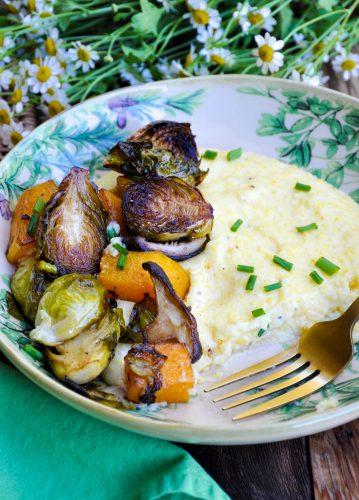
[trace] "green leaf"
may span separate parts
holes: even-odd
[[[291,98],[288,100],[288,104],[292,109],[299,110],[307,110],[309,109],[309,105],[303,100],[295,98]]]
[[[153,48],[148,45],[144,43],[143,42],[142,48],[136,48],[128,46],[124,44],[122,44],[122,49],[124,53],[128,60],[128,62],[133,63],[141,62],[149,60],[153,52]]]
[[[297,98],[302,97],[306,94],[305,93],[304,91],[295,90],[291,89],[287,89],[282,91],[282,95],[286,97],[293,98]]]
[[[335,187],[339,188],[342,185],[344,177],[344,167],[340,167],[340,168],[336,170],[330,174],[326,177],[326,181]]]
[[[268,113],[262,113],[261,119],[259,121],[260,126],[257,130],[257,134],[261,136],[274,135],[279,133],[286,132],[287,130],[284,124],[284,114],[280,111],[276,116]]]
[[[343,125],[343,130],[347,135],[351,135],[355,133],[355,129],[352,127],[348,125]]]
[[[337,152],[338,148],[339,147],[335,144],[328,146],[326,154],[328,159],[330,159],[334,157]]]
[[[282,39],[286,37],[290,30],[293,19],[293,13],[292,9],[289,4],[284,7],[285,8],[280,9],[279,15],[280,23],[279,22],[280,30],[280,38]]]
[[[314,115],[320,116],[328,112],[330,108],[326,105],[322,103],[320,104],[319,104],[314,103],[310,105],[310,111],[312,111]]]
[[[334,139],[326,138],[327,139],[322,139],[323,144],[330,145],[337,145],[338,143],[338,141]]]
[[[312,170],[311,171],[312,175],[313,175],[318,178],[323,178],[323,173],[325,172],[321,169],[314,169]]]
[[[356,189],[356,190],[350,193],[349,194],[350,197],[357,203],[359,203],[359,189]]]
[[[351,170],[355,171],[359,173],[359,160],[356,152],[351,154],[346,157],[345,167]]]
[[[264,90],[254,87],[245,87],[247,86],[236,88],[237,92],[252,95],[264,96],[268,97],[268,92]]]
[[[162,9],[149,2],[148,0],[140,0],[141,12],[136,14],[132,18],[131,23],[134,29],[140,33],[146,35],[150,34],[157,35],[157,26],[162,14]]]
[[[303,167],[307,167],[309,164],[311,160],[311,149],[310,145],[308,141],[304,141],[296,147],[296,162],[299,166]]]
[[[339,144],[343,145],[347,144],[348,140],[348,136],[344,133],[342,133],[338,138],[338,140]]]
[[[70,17],[61,17],[59,18],[58,19],[58,24],[61,31],[66,31],[67,29],[71,23],[71,21]]]
[[[291,129],[292,132],[297,132],[306,128],[312,123],[313,119],[314,118],[309,117],[305,117],[296,121],[292,126]]]
[[[342,127],[340,122],[336,118],[332,118],[330,124],[330,130],[331,132],[334,137],[338,138],[341,136],[342,132]]]
[[[281,136],[281,139],[289,144],[296,144],[300,139],[301,138],[301,134],[299,133],[292,133],[288,134]]]
[[[318,7],[323,9],[327,11],[331,11],[333,7],[337,5],[338,4],[338,0],[318,0]]]
[[[356,128],[359,127],[359,110],[356,110],[354,109],[344,117],[345,122],[349,124]]]
[[[296,147],[297,146],[286,146],[288,147],[280,148],[279,149],[279,154],[281,158],[288,156]]]

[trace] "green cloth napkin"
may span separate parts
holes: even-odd
[[[12,367],[0,363],[0,497],[9,500],[69,500],[73,499],[150,500],[208,499],[225,500],[229,498],[188,453],[172,444],[125,431],[87,416],[69,407],[43,391]]]

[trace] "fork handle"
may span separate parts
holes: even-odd
[[[350,306],[345,312],[342,316],[342,317],[345,321],[350,323],[352,328],[358,320],[359,318],[359,296]]]

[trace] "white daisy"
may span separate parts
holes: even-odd
[[[8,148],[12,148],[17,144],[25,137],[29,134],[29,131],[24,129],[22,124],[13,122],[9,125],[2,125],[2,138],[3,142]]]
[[[44,107],[49,116],[52,117],[60,113],[69,107],[68,99],[66,93],[63,88],[58,89],[56,88],[49,88],[47,93],[43,95]]]
[[[209,71],[208,67],[204,64],[195,64],[192,71],[195,76],[205,76],[209,75]]]
[[[211,49],[204,48],[200,52],[201,55],[205,56],[207,62],[218,65],[225,65],[223,64],[230,65],[233,61],[233,55],[228,49],[215,47]]]
[[[56,87],[60,86],[58,75],[62,72],[62,68],[56,58],[47,56],[43,61],[39,61],[38,64],[31,64],[29,71],[29,77],[27,80],[28,85],[31,87],[32,92],[37,93],[45,93],[49,88]]]
[[[190,20],[191,24],[195,27],[205,26],[208,25],[214,28],[219,28],[221,24],[221,18],[218,11],[214,9],[209,8],[206,0],[187,0],[187,6],[190,11],[182,16]]]
[[[8,90],[12,79],[14,77],[13,72],[7,69],[0,68],[0,89]]]
[[[284,63],[284,55],[279,51],[284,47],[284,43],[282,40],[278,40],[273,36],[266,32],[264,37],[260,35],[256,35],[255,38],[258,48],[253,50],[252,54],[257,57],[257,66],[261,68],[263,74],[273,73],[279,69]]]
[[[22,1],[20,0],[17,0],[13,1],[4,1],[5,6],[8,12],[13,14],[17,14],[20,10],[22,6]]]
[[[1,59],[3,63],[7,64],[11,61],[11,57],[7,55],[5,55],[7,51],[15,46],[15,43],[13,39],[9,36],[4,36],[6,37],[0,37],[0,59]]]
[[[164,79],[170,79],[182,76],[191,76],[191,74],[183,67],[182,63],[178,60],[173,60],[170,62],[163,58],[160,58],[156,66],[158,70],[161,74]]]
[[[9,125],[11,124],[12,120],[12,113],[8,104],[5,100],[1,99],[0,100],[0,126]]]
[[[293,70],[289,78],[290,80],[299,81],[315,86],[319,86],[324,84],[329,80],[329,76],[324,75],[322,71],[315,72],[314,68],[309,67],[311,68],[307,68],[305,72],[301,74],[298,70]]]
[[[224,34],[224,32],[221,28],[217,29],[215,29],[211,26],[206,27],[202,26],[198,28],[196,37],[198,42],[202,43],[206,48],[210,48],[212,46],[222,38]]]
[[[57,28],[52,28],[46,37],[44,41],[44,47],[45,51],[48,56],[55,56],[58,54],[59,50],[59,45],[63,42],[59,37],[59,32]]]
[[[192,64],[197,58],[198,56],[195,46],[192,43],[190,46],[190,50],[187,54],[185,58],[184,67],[186,68]]]
[[[70,53],[71,48],[68,52],[66,49],[57,47],[57,53],[56,58],[58,61],[63,71],[63,75],[62,78],[65,79],[72,78],[76,76],[76,68],[74,63],[72,59],[72,55]]]
[[[137,64],[127,65],[120,69],[120,75],[122,79],[127,81],[131,85],[137,85],[142,83],[147,82],[153,81],[153,76],[150,70],[146,68],[144,63]]]
[[[23,79],[27,79],[29,76],[29,72],[31,65],[32,64],[30,60],[24,59],[26,60],[19,60],[18,65],[18,75]]]
[[[307,46],[308,45],[308,41],[306,40],[304,35],[303,33],[295,32],[293,35],[293,39],[296,45],[299,47],[303,48]]]
[[[25,84],[26,85],[21,85],[21,81],[20,80],[19,84],[15,85],[15,87],[12,91],[11,95],[9,97],[9,101],[13,108],[14,112],[19,113],[23,111],[24,107],[28,102],[29,101],[29,97],[27,95],[28,90],[28,86]]]
[[[166,13],[173,12],[177,11],[176,10],[176,8],[172,5],[171,4],[171,0],[157,0],[158,3],[162,4]]]
[[[342,72],[342,76],[345,81],[349,81],[351,77],[356,78],[359,76],[359,55],[354,53],[350,53],[346,55],[344,54],[340,54],[335,57],[332,63],[333,67],[336,72]]]
[[[241,27],[244,33],[248,32],[250,27],[255,25],[261,29],[263,29],[268,32],[271,32],[276,24],[276,20],[271,14],[271,9],[267,7],[258,8],[254,6],[252,6],[247,2],[242,3],[238,3],[236,9],[233,14],[233,18],[237,20],[238,23]]]
[[[83,72],[87,72],[95,66],[95,62],[99,59],[98,53],[92,49],[90,45],[84,45],[80,42],[75,42],[74,45],[75,48],[72,48],[68,51],[71,58],[75,63],[75,69],[81,68]]]

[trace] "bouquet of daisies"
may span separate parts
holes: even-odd
[[[315,85],[324,84],[328,78],[324,71],[327,63],[346,80],[359,77],[359,56],[352,51],[359,37],[359,0],[283,0],[238,2],[229,0],[117,0],[111,4],[102,0],[14,0],[0,0],[0,141],[9,148],[18,143],[27,133],[20,120],[26,110],[34,106],[44,117],[53,116],[75,103],[88,97],[124,85],[133,85],[154,80],[223,73],[260,74],[293,79]]]

